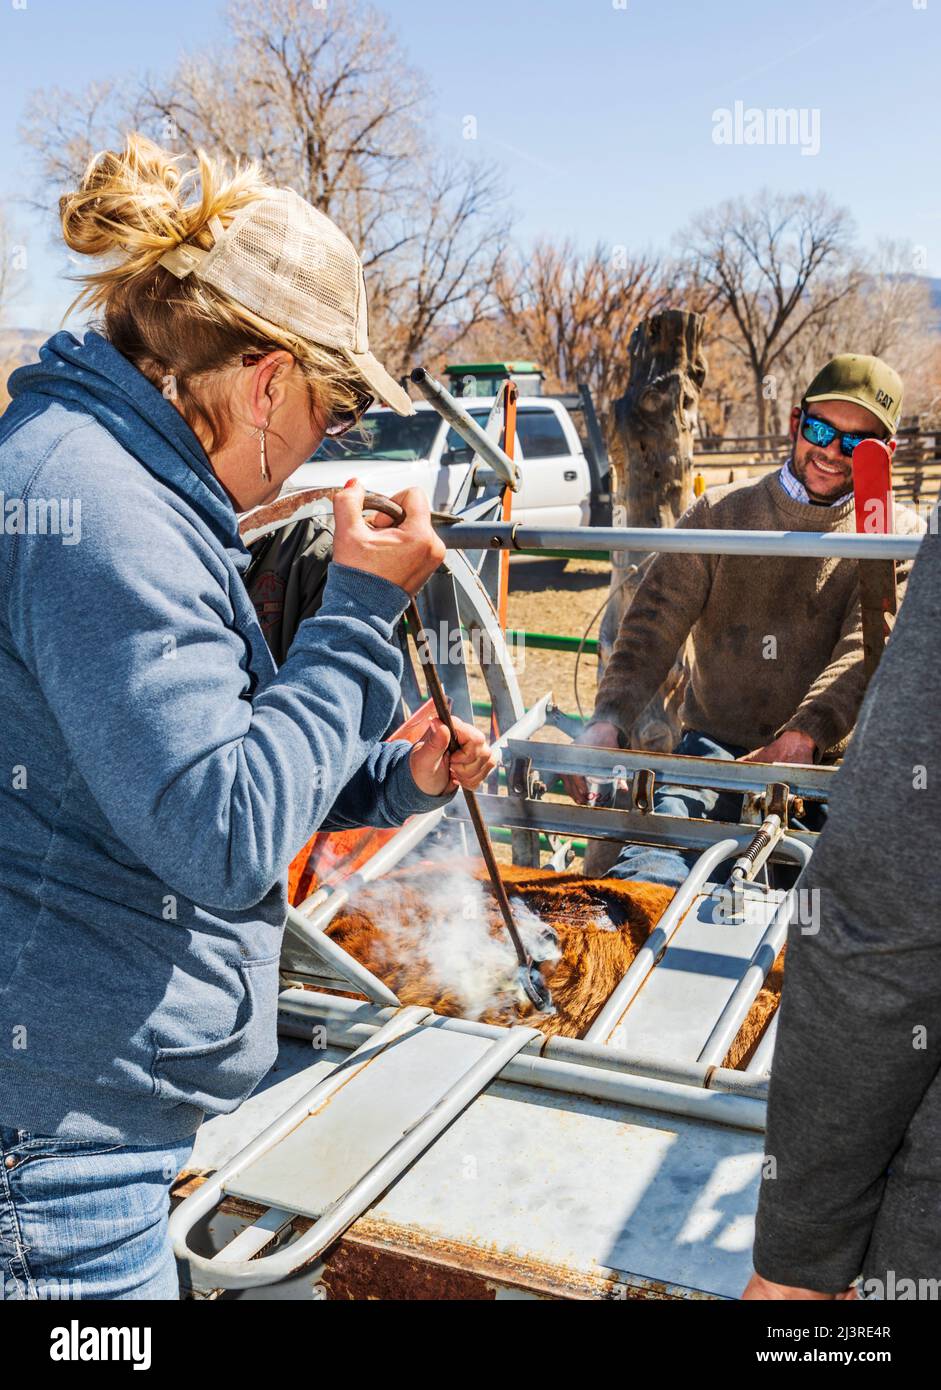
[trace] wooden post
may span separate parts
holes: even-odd
[[[617,526],[671,527],[693,501],[693,448],[700,390],[705,378],[706,364],[702,349],[703,315],[669,309],[644,321],[635,329],[630,341],[631,369],[626,393],[615,405],[615,425],[620,447],[613,492],[613,524]],[[633,567],[641,567],[650,556],[646,553],[619,551],[612,554],[611,595],[600,630],[601,664],[609,658],[623,615],[634,594],[641,575],[631,573]],[[663,699],[656,699],[637,723],[631,746],[668,750],[674,743],[675,721],[664,718]]]
[[[699,396],[707,371],[702,346],[704,316],[683,310],[668,310],[654,315],[637,326],[630,339],[630,374],[626,393],[615,405],[616,444],[612,496],[614,526],[671,527],[693,501],[693,451]],[[672,752],[680,732],[677,712],[686,680],[680,655],[665,684],[641,714],[629,734],[630,747]],[[611,593],[600,630],[599,671],[610,656],[624,614],[633,597],[650,553],[612,552]],[[612,860],[612,847],[600,841],[591,841],[585,861],[585,873],[602,874]]]

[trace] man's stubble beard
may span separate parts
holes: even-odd
[[[822,504],[832,503],[852,490],[853,486],[852,469],[841,479],[835,480],[833,490],[825,494],[821,494],[811,490],[807,482],[807,465],[813,461],[813,454],[807,455],[803,460],[798,460],[796,447],[790,462],[791,470],[807,491],[812,502]],[[822,463],[832,466],[829,459],[824,458]]]

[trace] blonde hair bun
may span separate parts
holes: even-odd
[[[191,168],[181,169],[182,160],[139,133],[129,133],[121,151],[100,152],[89,163],[77,189],[61,196],[59,207],[64,239],[73,252],[106,259],[101,269],[75,277],[84,287],[64,316],[80,305],[101,313],[96,328],[161,391],[173,380],[176,404],[209,450],[222,447],[231,426],[214,385],[217,374],[238,364],[240,354],[282,347],[295,358],[312,407],[329,416],[356,408],[361,396],[347,360],[333,349],[302,341],[257,317],[228,295],[192,275],[180,280],[159,261],[186,241],[209,251],[215,241],[210,225],[217,217],[225,228],[242,207],[269,194],[272,188],[255,164],[236,165],[233,170],[200,150]]]
[[[153,268],[164,253],[189,240],[209,248],[213,241],[207,225],[216,216],[226,225],[243,205],[268,193],[270,187],[255,164],[243,165],[229,175],[221,164],[199,150],[194,167],[181,172],[179,156],[174,156],[140,133],[128,133],[122,151],[101,151],[91,159],[77,189],[60,197],[59,210],[63,236],[70,250],[90,256],[121,255],[120,263],[102,272],[79,277],[87,286],[76,302],[100,308],[114,284]]]

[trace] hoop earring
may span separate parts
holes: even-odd
[[[264,426],[260,429],[260,471],[262,479],[266,481],[270,481],[271,477],[270,469],[268,464],[266,450],[266,430],[270,421],[266,421]]]

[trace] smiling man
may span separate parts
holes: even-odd
[[[577,740],[589,746],[627,747],[630,728],[665,679],[688,637],[689,679],[680,716],[684,733],[674,752],[684,755],[806,764],[840,756],[855,722],[866,684],[856,561],[829,558],[721,556],[661,552],[654,557],[623,619],[613,653],[598,690],[593,719]],[[781,468],[757,481],[708,489],[676,524],[684,528],[823,532],[855,530],[851,452],[864,437],[885,440],[892,449],[901,411],[902,380],[888,364],[872,356],[843,354],[832,359],[816,376],[790,415],[791,455]],[[683,880],[694,855],[642,846],[626,846],[611,872],[617,876],[675,885]],[[655,809],[671,815],[737,819],[739,797],[669,786],[656,793]],[[898,507],[894,529],[908,533],[923,529],[915,513]],[[565,784],[576,802],[587,802],[586,779],[569,776]]]

